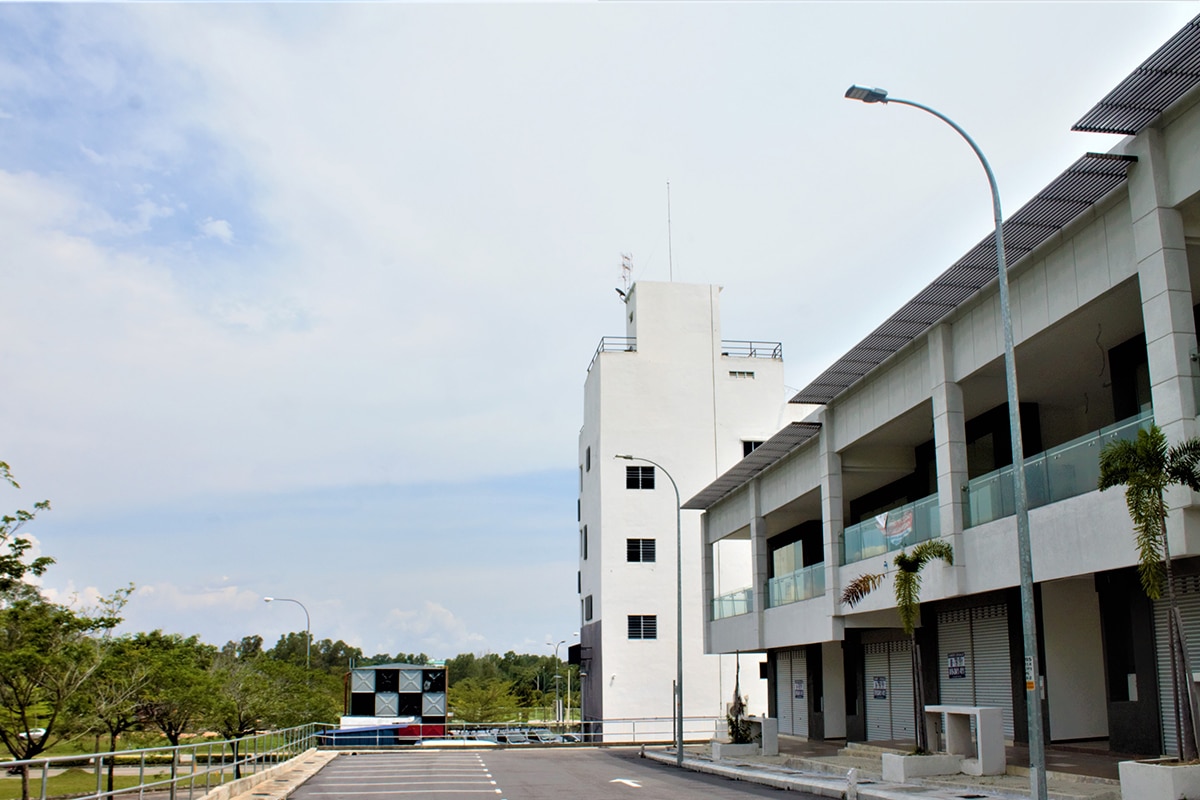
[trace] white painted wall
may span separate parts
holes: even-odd
[[[603,674],[590,677],[603,683],[604,718],[671,717],[671,688],[676,672],[676,498],[666,474],[657,469],[655,491],[625,489],[626,467],[645,463],[613,459],[616,454],[629,454],[657,461],[676,481],[683,503],[742,458],[742,440],[765,440],[799,412],[786,406],[782,361],[768,358],[742,358],[723,355],[719,322],[719,287],[676,283],[638,282],[630,292],[628,305],[613,304],[622,313],[626,335],[637,339],[636,352],[600,353],[584,385],[584,421],[578,446],[581,466],[591,446],[591,470],[583,473],[580,526],[587,525],[590,539],[589,558],[580,560],[582,596],[592,595],[594,620],[603,620],[601,643]],[[700,514],[685,509],[681,514],[684,610],[685,714],[722,717],[733,696],[736,666],[735,657],[704,655],[703,630],[710,611],[703,602]],[[721,543],[715,563],[715,591],[718,596],[750,584],[749,541]],[[750,696],[750,713],[766,713],[766,682],[758,677],[760,656],[741,656],[741,694]],[[657,640],[628,640],[627,617],[632,614],[655,614],[658,628]],[[655,538],[657,557],[655,564],[626,562],[626,538]]]

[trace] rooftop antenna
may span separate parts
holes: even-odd
[[[628,293],[632,268],[632,253],[621,253],[621,274],[624,290],[620,289],[615,289],[622,301],[628,303]]]
[[[673,256],[671,238],[671,215],[670,192],[670,183],[668,179],[666,184],[667,192],[667,212],[668,234],[668,250],[669,272],[669,280],[673,283]]]

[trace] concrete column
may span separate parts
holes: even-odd
[[[821,504],[824,540],[826,597],[835,633],[840,633],[842,623],[837,611],[837,603],[842,590],[840,583],[841,538],[844,527],[842,473],[841,457],[835,448],[832,410],[826,406],[820,413],[821,430],[819,437]]]
[[[1140,160],[1130,168],[1128,183],[1134,241],[1149,363],[1149,370],[1156,422],[1171,442],[1181,441],[1196,435],[1196,401],[1191,354],[1197,345],[1182,217],[1177,209],[1168,207],[1168,171],[1161,133],[1151,127],[1130,144],[1129,151]]]
[[[703,570],[703,599],[702,624],[704,644],[703,653],[711,653],[711,629],[713,602],[715,598],[714,548],[717,544],[709,541],[709,525],[708,514],[704,512],[701,516],[701,534],[700,538]]]
[[[933,327],[929,332],[928,347],[932,385],[931,393],[934,434],[937,488],[939,503],[941,536],[951,542],[955,552],[955,565],[953,569],[955,593],[960,595],[964,590],[965,570],[963,540],[965,521],[965,488],[968,478],[963,392],[960,385],[952,380],[953,346],[953,326],[947,322]]]
[[[750,534],[752,550],[752,583],[754,594],[754,608],[757,643],[760,648],[765,647],[764,626],[764,615],[769,596],[769,555],[767,543],[767,527],[765,518],[761,514],[760,489],[759,481],[755,478],[749,487],[751,521],[750,526]]]
[[[1142,309],[1155,420],[1171,444],[1197,436],[1195,375],[1196,365],[1190,360],[1197,344],[1182,216],[1177,209],[1169,206],[1169,167],[1160,130],[1151,127],[1128,144],[1127,153],[1137,156],[1138,162],[1130,167],[1128,187]],[[1192,507],[1195,500],[1190,491],[1178,487],[1169,494],[1171,543],[1173,554],[1200,551],[1200,527],[1190,513],[1185,527],[1183,509]]]

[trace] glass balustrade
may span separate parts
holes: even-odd
[[[785,575],[774,577],[768,583],[769,607],[776,607],[804,600],[825,594],[825,564],[821,562],[800,569]]]
[[[940,519],[938,496],[934,494],[922,499],[872,517],[844,529],[842,537],[842,564],[849,564],[936,538],[940,535]]]
[[[1137,416],[1121,421],[1027,458],[1024,463],[1029,508],[1034,508],[1096,490],[1099,478],[1099,454],[1105,445],[1115,440],[1136,440],[1138,430],[1149,427],[1153,422],[1153,413],[1148,410]],[[969,481],[966,488],[965,527],[977,526],[1015,513],[1011,466],[1007,466]]]
[[[717,620],[750,613],[754,610],[753,601],[753,588],[745,588],[713,599],[713,619]]]

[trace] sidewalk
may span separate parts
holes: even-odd
[[[906,750],[855,744],[842,749],[825,742],[783,743],[781,749],[808,751],[784,753],[778,756],[760,756],[712,761],[707,747],[685,748],[684,768],[791,790],[805,791],[819,796],[865,800],[959,800],[966,796],[984,798],[1021,798],[1030,796],[1029,767],[1013,765],[1012,751],[1006,775],[977,777],[965,775],[930,777],[903,784],[882,781],[882,753]],[[1047,796],[1053,800],[1121,800],[1119,781],[1102,776],[1047,770]],[[647,751],[644,756],[659,762],[675,764],[674,751]],[[1083,766],[1083,772],[1104,772],[1109,767],[1098,759],[1096,764]],[[850,770],[857,770],[856,786],[851,790]],[[1093,756],[1079,754],[1084,760]]]

